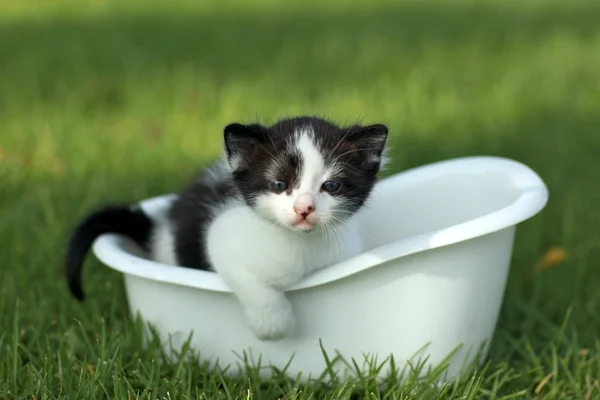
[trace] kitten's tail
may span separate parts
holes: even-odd
[[[81,279],[83,266],[86,256],[96,238],[103,234],[108,233],[122,234],[132,239],[142,247],[147,248],[153,226],[152,222],[142,209],[138,207],[123,205],[111,205],[97,209],[85,217],[75,228],[69,240],[65,263],[65,272],[70,291],[81,302],[84,298],[84,293],[82,289]]]

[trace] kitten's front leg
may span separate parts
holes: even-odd
[[[277,340],[283,338],[286,334],[291,332],[295,326],[295,321],[293,313],[292,305],[283,292],[265,283],[249,272],[236,271],[235,277],[225,274],[221,275],[232,289],[239,300],[244,310],[247,322],[254,333],[260,340]]]
[[[287,334],[291,332],[295,325],[295,321],[292,306],[290,302],[281,291],[266,285],[259,285],[253,284],[253,287],[246,286],[238,295],[243,304],[244,309],[248,324],[259,339],[264,340],[277,340],[282,338]]]
[[[271,276],[277,265],[278,256],[273,255],[273,244],[265,244],[272,242],[273,227],[245,207],[237,207],[224,212],[213,222],[207,233],[207,253],[212,267],[231,289],[243,307],[248,324],[256,336],[262,340],[275,340],[280,339],[293,329],[295,324],[292,306],[282,291],[267,282],[273,282]],[[260,238],[263,245],[259,247],[256,243]],[[269,263],[268,268],[262,263]],[[237,230],[231,227],[237,225]],[[269,256],[265,261],[265,254]]]

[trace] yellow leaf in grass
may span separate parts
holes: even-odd
[[[563,248],[559,247],[553,247],[546,252],[542,257],[539,262],[540,266],[545,269],[554,268],[561,264],[565,261],[567,257],[567,253]]]

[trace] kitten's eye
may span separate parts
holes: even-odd
[[[334,193],[340,190],[342,185],[340,181],[327,181],[323,183],[322,188],[325,191],[329,193]]]
[[[287,189],[288,184],[284,181],[278,180],[274,181],[270,181],[269,186],[270,190],[276,193],[280,193]]]

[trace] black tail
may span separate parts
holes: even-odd
[[[114,205],[101,208],[91,213],[76,226],[68,244],[66,260],[66,276],[71,293],[79,300],[83,300],[84,296],[81,283],[82,270],[86,255],[97,237],[106,233],[113,233],[125,235],[137,242],[142,247],[147,248],[153,224],[146,214],[139,208],[120,205]]]

